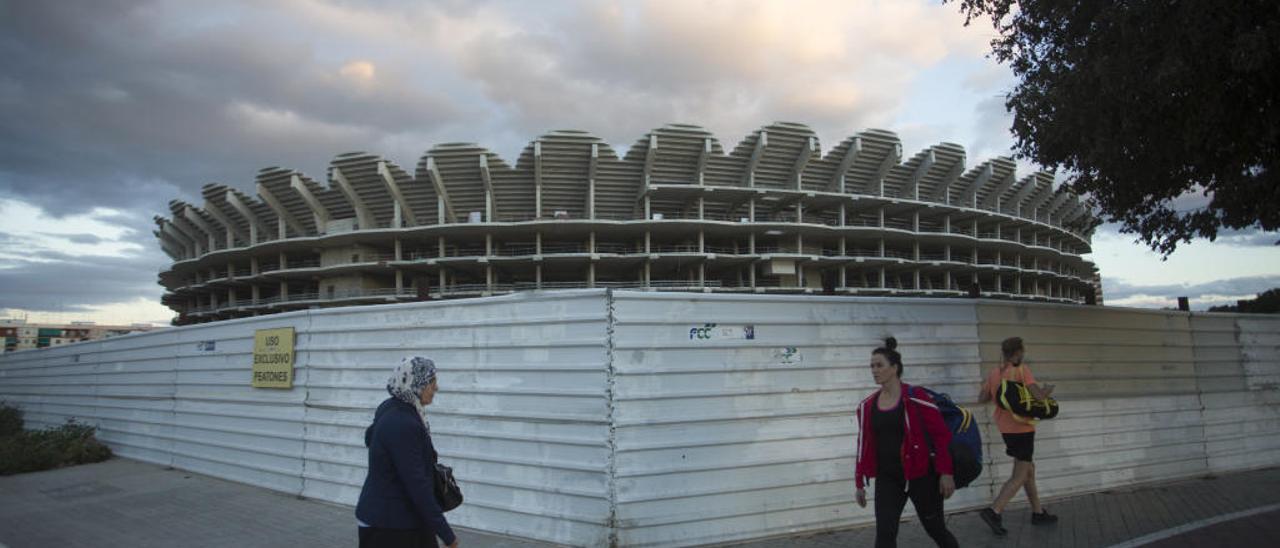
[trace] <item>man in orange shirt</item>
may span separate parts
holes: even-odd
[[[1004,536],[1008,531],[1003,527],[1001,513],[1020,488],[1024,489],[1032,510],[1031,523],[1037,525],[1057,522],[1057,516],[1049,514],[1041,505],[1035,480],[1035,466],[1033,460],[1035,428],[1034,424],[1011,413],[997,404],[993,417],[1006,445],[1006,454],[1015,459],[1012,473],[991,505],[978,514],[997,536]],[[1037,399],[1045,399],[1053,392],[1053,385],[1038,385],[1028,365],[1022,364],[1024,353],[1023,340],[1019,337],[1011,337],[1002,342],[1001,347],[1003,358],[1002,364],[990,372],[985,379],[979,395],[979,404],[994,400],[1003,380],[1022,382]]]

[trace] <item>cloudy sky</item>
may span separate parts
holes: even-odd
[[[783,120],[807,123],[819,133],[824,150],[866,127],[888,128],[902,136],[905,156],[943,140],[966,145],[971,162],[1008,153],[1011,140],[1002,96],[1013,86],[1009,71],[985,57],[990,34],[985,24],[966,28],[955,7],[932,1],[778,1],[552,2],[279,0],[210,2],[109,0],[40,2],[0,0],[0,265],[0,317],[27,314],[30,319],[168,323],[155,276],[167,262],[151,235],[153,215],[166,213],[170,198],[199,203],[199,187],[215,181],[250,191],[258,168],[280,165],[322,177],[329,160],[340,152],[375,151],[407,167],[436,142],[481,142],[512,161],[524,144],[550,129],[587,129],[623,149],[649,130],[671,122],[697,123],[716,133],[727,148],[761,125]],[[1190,295],[1197,309],[1280,286],[1280,236],[1247,232],[1185,246],[1165,261],[1105,225],[1093,240],[1108,305],[1168,307],[1176,295]]]

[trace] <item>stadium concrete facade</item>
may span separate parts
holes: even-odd
[[[675,124],[654,130],[633,144],[621,158],[607,142],[582,131],[554,131],[528,143],[513,168],[494,153],[474,144],[442,144],[424,153],[413,174],[391,161],[370,153],[342,153],[331,162],[323,185],[297,170],[272,167],[257,173],[256,196],[218,183],[204,186],[202,206],[172,201],[170,218],[157,217],[157,239],[174,263],[160,274],[165,304],[179,313],[177,323],[192,323],[304,308],[488,295],[523,290],[608,287],[673,291],[972,296],[1092,303],[1098,298],[1096,268],[1085,258],[1096,221],[1076,196],[1054,187],[1052,174],[1039,172],[1018,176],[1014,161],[1004,156],[968,164],[963,146],[942,142],[904,159],[897,135],[874,128],[849,137],[823,155],[814,131],[801,124],[777,123],[752,132],[727,154],[715,137],[701,127]]]

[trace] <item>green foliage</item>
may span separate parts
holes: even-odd
[[[1068,184],[1090,202],[1105,220],[1121,223],[1121,229],[1166,255],[1193,237],[1216,238],[1219,228],[1280,230],[1280,6],[1276,0],[1237,0],[1229,3],[1199,2],[1084,0],[948,0],[957,2],[968,21],[989,17],[998,35],[992,42],[993,57],[1011,67],[1019,82],[1005,100],[1012,114],[1017,155],[1073,175]]]
[[[0,400],[0,438],[16,434],[22,431],[23,423],[23,414],[21,410]]]
[[[0,475],[7,475],[44,470],[85,463],[99,462],[110,458],[112,454],[109,448],[96,439],[94,427],[78,423],[72,419],[62,426],[35,431],[22,430],[21,410],[5,405],[0,405],[0,422],[5,428],[0,434]],[[11,419],[16,421],[17,429],[9,430]]]
[[[1227,305],[1211,307],[1208,311],[1215,312],[1269,313],[1280,313],[1280,288],[1275,288],[1258,294],[1255,299],[1238,301],[1236,305]]]

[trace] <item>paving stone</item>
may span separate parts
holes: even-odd
[[[103,463],[0,478],[0,548],[53,547],[201,547],[228,546],[247,547],[304,546],[315,548],[355,546],[356,531],[351,508],[295,497],[255,487],[123,459],[113,459]],[[1023,495],[1005,510],[1005,523],[1011,534],[1004,538],[995,537],[973,511],[948,514],[947,525],[964,547],[1009,547],[1106,546],[1200,520],[1280,503],[1280,467],[1161,484],[1119,488],[1106,492],[1060,498],[1046,497],[1045,505],[1062,520],[1054,526],[1032,526]],[[1280,535],[1280,510],[1221,523],[1158,542],[1156,546],[1220,546],[1244,542],[1270,546]],[[874,545],[874,527],[865,527],[736,544],[740,547],[789,546],[804,548],[826,548]],[[462,546],[493,548],[535,548],[549,545],[459,529]],[[934,545],[917,521],[909,518],[900,528],[899,545],[906,547]]]

